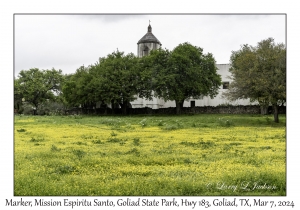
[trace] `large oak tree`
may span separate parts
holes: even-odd
[[[22,97],[25,101],[33,105],[36,110],[38,109],[38,106],[47,100],[55,101],[56,98],[59,94],[61,90],[61,86],[63,82],[63,78],[62,71],[53,69],[49,70],[40,70],[37,68],[32,68],[28,70],[23,70],[19,72],[18,78],[14,80],[15,97],[18,96],[18,98]]]
[[[286,49],[283,43],[276,44],[273,38],[269,38],[258,43],[257,46],[242,45],[240,50],[233,51],[230,59],[231,65],[230,71],[232,75],[233,82],[231,83],[227,93],[224,94],[229,100],[244,99],[250,98],[251,101],[258,101],[263,106],[267,106],[272,105],[274,112],[274,121],[279,123],[278,112],[278,106],[284,104],[286,101]]]
[[[149,58],[152,62],[153,87],[155,96],[162,98],[166,101],[169,100],[174,100],[176,104],[176,113],[179,114],[183,106],[184,101],[192,98],[197,99],[204,96],[208,96],[213,97],[218,94],[218,90],[221,84],[221,77],[217,74],[216,61],[211,53],[204,54],[202,48],[194,46],[189,43],[180,44],[172,51],[161,49],[151,52]]]
[[[117,104],[121,106],[124,115],[127,113],[127,109],[130,105],[130,102],[134,100],[138,97],[149,96],[149,92],[151,92],[145,84],[146,79],[148,75],[142,67],[138,58],[134,54],[130,53],[126,55],[122,52],[118,51],[110,54],[105,57],[99,59],[99,62],[92,67],[93,71],[93,79],[91,83],[91,86],[95,87],[95,95],[97,101],[102,101],[105,103]]]
[[[91,66],[88,67],[82,66],[77,69],[75,73],[71,75],[69,75],[63,87],[63,95],[69,107],[76,107],[81,106],[84,108],[90,107],[94,107],[96,103],[95,100],[94,95],[95,89],[91,86],[91,82],[93,78],[93,76],[90,72]]]

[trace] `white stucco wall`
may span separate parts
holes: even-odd
[[[256,103],[251,103],[249,99],[245,100],[239,100],[232,102],[229,101],[224,98],[223,99],[222,93],[228,90],[224,89],[223,90],[223,85],[221,85],[219,91],[218,95],[212,99],[208,96],[205,96],[201,99],[192,99],[192,98],[184,102],[184,107],[190,107],[191,105],[191,101],[195,101],[195,106],[217,106],[222,104],[241,105],[247,105],[258,104]],[[176,107],[175,101],[169,101],[165,102],[163,99],[159,99],[155,98],[151,101],[139,98],[138,99],[132,102],[131,101],[132,107],[133,108],[137,108],[148,107],[153,109],[164,108],[172,107]],[[217,72],[220,76],[221,74],[222,83],[225,82],[229,82],[229,86],[232,81],[228,76],[229,76],[231,75],[229,71],[230,65],[228,64],[216,64],[217,68],[218,68]]]
[[[141,43],[137,45],[137,53],[138,57],[142,57],[144,56],[143,54],[143,50],[145,49],[146,45],[149,49],[148,53],[150,53],[151,50],[155,50],[160,48],[160,44],[156,43]]]

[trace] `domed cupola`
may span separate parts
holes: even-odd
[[[139,41],[138,40],[137,47],[138,47],[137,52],[138,57],[141,57],[149,54],[151,50],[155,50],[161,47],[161,44],[159,40],[154,36],[152,32],[152,28],[149,22],[148,31]]]

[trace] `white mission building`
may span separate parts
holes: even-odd
[[[196,99],[190,98],[184,102],[183,107],[207,106],[217,106],[222,104],[241,105],[251,105],[257,103],[251,103],[249,99],[245,100],[239,100],[231,102],[222,97],[222,93],[227,89],[232,80],[227,77],[231,75],[229,71],[230,65],[228,64],[216,64],[217,69],[218,67],[217,73],[221,76],[222,80],[222,84],[220,87],[218,95],[212,99],[208,96],[204,96],[204,97],[200,99]],[[161,47],[161,43],[153,34],[151,25],[149,24],[147,33],[138,41],[137,46],[137,57],[147,56],[151,50],[157,49]],[[154,109],[173,107],[176,107],[175,101],[166,101],[166,102],[162,99],[157,98],[153,98],[153,100],[148,100],[141,98],[139,98],[131,102],[132,108],[139,108],[148,107]]]

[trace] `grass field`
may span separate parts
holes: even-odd
[[[194,195],[286,195],[286,122],[285,115],[280,115],[281,122],[277,124],[272,122],[272,116],[250,115],[238,115],[200,114],[202,115],[161,116],[15,116],[14,125],[14,192],[15,196],[36,195],[73,195],[137,195],[141,196]]]

